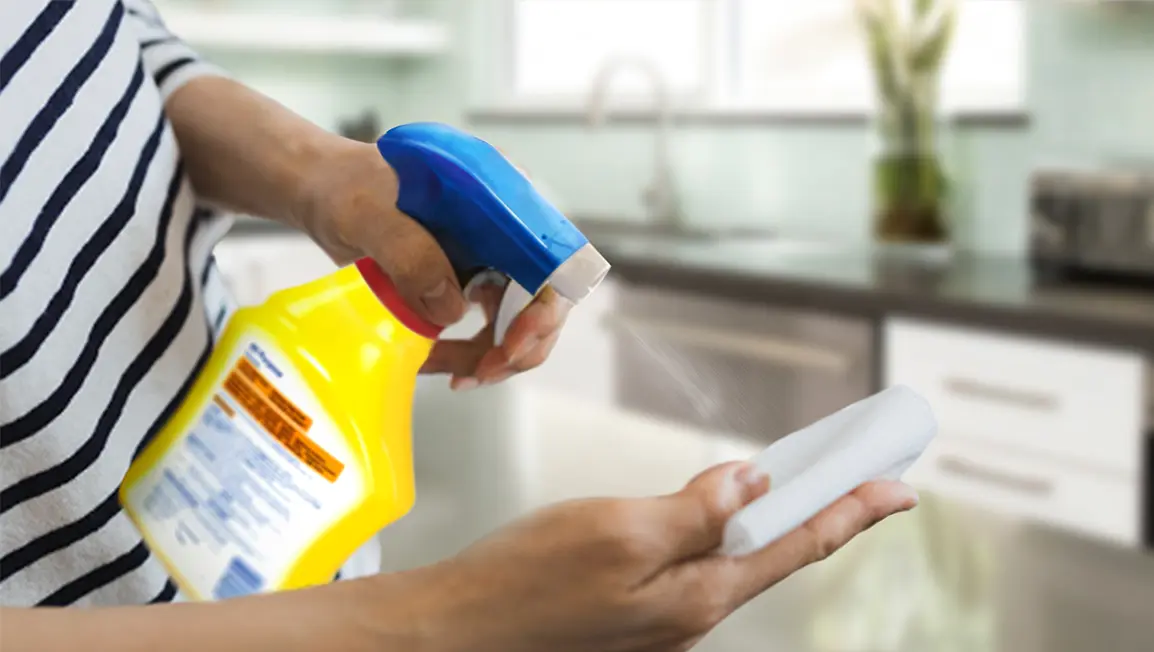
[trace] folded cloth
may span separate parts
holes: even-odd
[[[873,395],[777,441],[751,460],[757,469],[771,476],[771,491],[739,511],[727,524],[720,552],[730,555],[748,554],[762,548],[803,524],[819,512],[866,482],[881,479],[899,479],[919,457],[937,434],[937,422],[929,403],[911,388],[899,385]]]

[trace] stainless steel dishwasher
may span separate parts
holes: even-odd
[[[605,319],[614,332],[618,402],[625,408],[766,444],[869,395],[875,381],[875,327],[870,319],[798,310],[760,303],[730,300],[623,283],[615,310]]]

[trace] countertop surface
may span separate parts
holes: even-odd
[[[1138,586],[1154,586],[1154,560],[1100,547],[1077,546],[1078,556],[1044,554],[1045,550],[1071,548],[1069,537],[965,510],[923,491],[920,509],[885,520],[825,562],[806,568],[747,604],[704,640],[694,652],[828,652],[832,650],[1018,652],[1051,648],[1017,645],[1017,637],[1030,634],[1039,621],[1016,617],[1051,584],[1049,579],[1075,563],[1081,568],[1122,567]],[[721,432],[658,420],[610,405],[541,389],[528,373],[503,384],[463,394],[449,392],[444,378],[422,378],[414,402],[414,449],[418,499],[412,512],[380,535],[385,571],[402,571],[444,559],[505,524],[546,504],[595,496],[651,496],[677,490],[701,470],[724,461],[746,459],[761,448]],[[1060,612],[1084,641],[1134,641],[1109,648],[1130,651],[1152,649],[1140,643],[1151,640],[1149,619],[1135,618],[1132,629],[1120,634],[1116,622],[1080,606]],[[1150,590],[1131,592],[1132,604],[1149,604]],[[902,633],[928,638],[909,640]]]
[[[581,227],[611,263],[615,278],[628,283],[820,311],[874,316],[899,315],[1154,351],[1154,287],[1119,289],[1100,284],[1049,284],[1038,282],[1024,258],[962,254],[949,255],[795,239],[751,232],[735,232],[710,238],[697,231],[690,238],[625,230],[599,223]],[[261,237],[291,233],[282,227],[250,219],[238,219],[232,238]]]
[[[860,246],[754,237],[688,241],[634,235],[590,237],[612,264],[615,276],[625,282],[819,310],[871,315],[899,314],[1099,342],[1154,350],[1154,288],[1117,289],[1098,284],[1046,284],[1036,281],[1027,260],[1009,257],[915,253]]]

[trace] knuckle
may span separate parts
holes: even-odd
[[[698,635],[710,631],[726,618],[730,610],[730,599],[728,587],[715,576],[699,572],[686,589],[692,597],[686,601],[683,613],[679,614],[678,620],[685,635]]]
[[[534,369],[542,365],[546,360],[549,352],[537,349],[515,364],[517,370],[522,372]]]
[[[601,513],[596,520],[596,532],[595,537],[601,550],[607,557],[624,562],[631,562],[649,557],[652,553],[652,547],[640,524],[640,516],[627,501],[614,501],[603,506]]]
[[[628,614],[632,617],[644,622],[654,622],[654,607],[651,600],[640,592],[622,588],[619,582],[612,582],[605,591],[604,606],[613,613],[622,614]]]
[[[811,544],[810,559],[810,563],[817,563],[826,560],[841,547],[841,542],[837,536],[822,528],[818,528],[811,524],[807,524],[806,526]]]
[[[864,532],[879,524],[889,516],[889,514],[881,511],[875,511],[869,515],[860,531]]]
[[[628,522],[628,511],[617,501],[608,500],[591,503],[588,507],[593,513],[591,524],[593,538],[600,542],[613,542],[622,536],[622,527]]]
[[[519,371],[527,371],[538,367],[546,362],[556,344],[558,332],[554,331],[553,333],[543,339],[524,359],[520,360],[516,366]]]
[[[704,634],[717,626],[724,620],[728,613],[728,608],[720,593],[715,593],[699,597],[692,614],[687,620],[687,634]]]

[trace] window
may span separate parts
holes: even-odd
[[[518,0],[515,16],[514,92],[519,96],[562,99],[587,92],[599,68],[613,57],[649,60],[658,69],[675,94],[692,96],[702,93],[708,72],[704,63],[708,58],[710,43],[703,25],[708,21],[707,2],[699,0]],[[645,91],[644,81],[631,74],[616,87],[626,93]]]
[[[521,107],[575,107],[584,101],[600,69],[614,58],[641,60],[659,72],[681,105],[701,109],[822,113],[869,112],[875,97],[864,39],[852,0],[506,0],[511,3],[511,68],[500,100]],[[942,77],[943,104],[958,111],[1016,111],[1024,107],[1024,0],[960,0],[959,22]],[[651,82],[627,66],[612,83],[616,103],[648,102]]]

